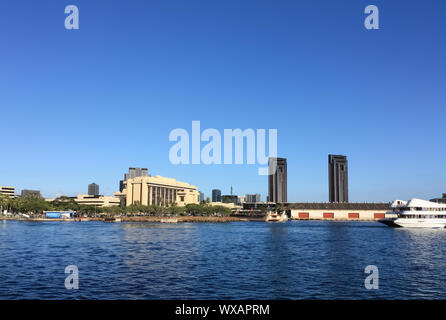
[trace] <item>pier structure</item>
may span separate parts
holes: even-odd
[[[290,211],[290,218],[297,220],[346,220],[369,221],[373,221],[385,218],[386,214],[391,212],[390,207],[388,203],[296,203],[292,204],[289,204],[288,208]]]
[[[386,217],[386,215],[391,214],[390,203],[286,203],[280,204],[281,210],[285,211],[290,219],[295,220],[328,220],[351,221],[375,221]],[[243,210],[260,210],[263,206],[269,210],[276,210],[276,205],[272,203],[245,203]]]

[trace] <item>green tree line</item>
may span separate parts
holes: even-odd
[[[78,204],[73,198],[67,197],[60,197],[52,201],[47,201],[43,198],[34,196],[10,198],[9,197],[0,195],[0,209],[2,213],[5,210],[11,213],[20,213],[40,215],[45,211],[75,211],[78,216],[86,216],[91,217],[103,215],[118,215],[122,214],[127,215],[167,216],[192,215],[217,215],[226,216],[231,214],[231,209],[221,206],[211,206],[207,203],[195,204],[189,204],[183,207],[180,207],[173,204],[167,207],[154,205],[145,206],[138,203],[125,207],[116,206],[106,207],[100,207]]]

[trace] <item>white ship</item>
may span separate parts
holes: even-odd
[[[378,220],[383,223],[389,226],[396,227],[423,228],[444,228],[446,225],[446,204],[442,204],[434,202],[417,199],[412,199],[408,201],[397,200],[393,202],[391,206],[393,215],[395,217]]]

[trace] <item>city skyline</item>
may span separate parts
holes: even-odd
[[[7,45],[0,53],[0,103],[4,117],[10,119],[1,125],[11,139],[5,139],[0,184],[15,186],[17,191],[22,189],[39,190],[44,197],[83,194],[87,183],[95,180],[101,187],[101,193],[110,195],[117,191],[122,172],[130,166],[148,168],[150,173],[190,182],[209,196],[214,187],[228,195],[231,184],[238,195],[260,193],[265,200],[268,186],[266,177],[257,175],[257,165],[174,165],[169,162],[169,133],[176,128],[190,128],[191,121],[199,120],[204,127],[217,129],[276,128],[278,132],[278,154],[288,159],[288,201],[326,202],[328,198],[326,154],[346,154],[349,158],[349,202],[391,201],[395,199],[434,198],[446,190],[446,173],[443,169],[446,152],[443,148],[446,92],[444,84],[446,46],[443,41],[442,13],[446,3],[427,3],[422,6],[409,6],[403,1],[377,1],[381,14],[381,29],[370,31],[363,27],[365,3],[349,0],[338,3],[316,1],[260,3],[232,1],[213,3],[198,1],[186,5],[176,0],[174,4],[138,2],[128,6],[108,2],[106,15],[102,2],[79,0],[81,29],[73,31],[64,30],[62,5],[48,1],[29,10],[22,10],[28,2],[19,0],[12,3],[0,3],[0,12],[4,13],[0,22]],[[394,126],[415,123],[418,130],[397,130]],[[423,16],[423,23],[408,23],[408,17]],[[401,151],[417,149],[409,158]]]

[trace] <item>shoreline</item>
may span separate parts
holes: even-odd
[[[167,223],[205,222],[225,223],[229,222],[252,221],[264,221],[264,218],[248,217],[215,217],[211,216],[207,217],[203,216],[188,216],[166,217],[154,217],[147,216],[145,217],[115,217],[122,220],[120,222],[152,222]],[[36,218],[14,217],[0,217],[0,220],[8,221],[19,221],[42,222],[79,222],[100,221],[104,221],[104,218],[88,218],[84,221],[82,221],[78,218],[72,219],[58,219]],[[175,220],[175,222],[170,221]]]
[[[266,222],[264,217],[236,217],[194,216],[184,216],[164,217],[142,216],[132,217],[115,217],[122,220],[119,222],[143,222],[166,223],[199,223],[201,222],[210,223],[246,222]],[[42,222],[79,222],[100,221],[104,221],[104,218],[93,217],[83,221],[78,218],[72,219],[56,219],[36,218],[12,217],[0,216],[0,221],[19,221]],[[340,219],[290,219],[287,221],[315,221],[338,222],[377,222],[377,220]],[[115,223],[120,223],[117,221],[109,221]]]

